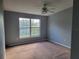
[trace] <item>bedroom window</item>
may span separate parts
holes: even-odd
[[[40,19],[36,19],[24,18],[19,18],[19,37],[22,38],[37,37],[40,37]]]

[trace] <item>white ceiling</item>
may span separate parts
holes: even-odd
[[[3,2],[4,10],[13,11],[25,13],[33,14],[42,15],[44,14],[42,14],[41,14],[42,2],[41,0],[4,0]],[[54,8],[54,13],[58,12],[73,6],[73,0],[45,0],[49,2],[48,8],[49,7],[50,8],[54,7],[55,9]],[[44,15],[50,15],[52,13],[48,13],[46,14]]]

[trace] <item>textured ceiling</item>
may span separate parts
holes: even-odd
[[[33,14],[42,15],[44,14],[42,14],[41,13],[42,4],[43,4],[41,0],[4,0],[3,2],[4,10],[13,11],[25,13]],[[54,8],[54,13],[58,12],[73,6],[73,0],[45,0],[49,2],[48,8],[50,9],[54,7],[55,9]],[[48,13],[46,14],[44,15],[50,15],[52,13]]]

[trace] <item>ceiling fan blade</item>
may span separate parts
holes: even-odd
[[[48,11],[51,13],[55,13],[56,8],[52,7],[53,8],[48,8]]]
[[[54,13],[54,10],[47,10],[51,13]]]
[[[48,6],[48,9],[51,10],[56,10],[58,8]]]

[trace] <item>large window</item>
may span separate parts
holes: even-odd
[[[37,37],[40,37],[40,19],[36,19],[24,18],[19,18],[19,37],[22,38]]]

